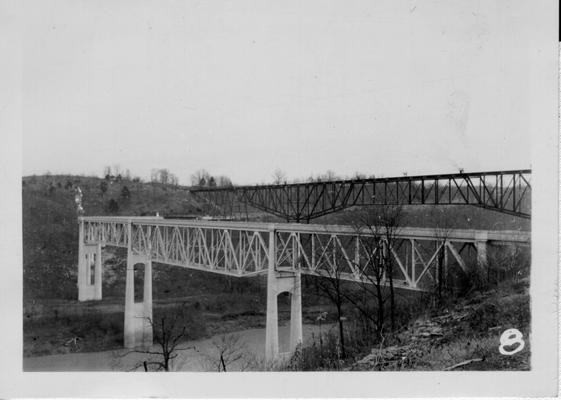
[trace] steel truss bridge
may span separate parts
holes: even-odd
[[[471,205],[525,218],[530,218],[531,200],[531,170],[500,171],[411,176],[342,180],[273,185],[239,186],[224,188],[191,188],[190,192],[202,200],[232,215],[236,212],[242,212],[242,205],[248,205],[290,221],[306,221],[356,205]]]
[[[127,248],[127,267],[125,311],[125,347],[148,346],[152,344],[152,329],[144,321],[152,316],[152,262],[178,266],[230,276],[244,277],[267,274],[267,303],[266,358],[270,360],[278,356],[278,326],[277,295],[284,292],[291,292],[291,350],[302,340],[301,319],[301,273],[363,283],[373,282],[369,266],[376,252],[383,252],[393,260],[393,285],[398,288],[421,291],[433,291],[439,279],[438,262],[443,263],[443,272],[456,267],[466,272],[475,265],[487,264],[488,245],[506,246],[529,245],[531,233],[515,231],[440,230],[419,228],[401,228],[395,231],[391,245],[383,229],[357,228],[346,226],[305,225],[292,223],[274,224],[243,222],[208,222],[164,219],[155,217],[80,217],[78,286],[80,301],[101,299],[102,273],[101,250],[105,245]],[[144,299],[142,303],[134,303],[134,266],[139,263],[145,264]],[[387,284],[389,278],[384,274],[380,284]]]

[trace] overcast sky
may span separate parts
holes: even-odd
[[[168,168],[186,185],[192,172],[202,167],[217,175],[227,175],[238,184],[269,182],[275,169],[283,169],[291,180],[331,170],[343,176],[359,171],[366,174],[390,175],[455,172],[461,167],[469,171],[530,168],[529,96],[528,77],[531,59],[525,56],[530,46],[532,23],[521,1],[408,1],[382,0],[370,1],[290,0],[136,1],[69,1],[35,2],[26,11],[23,62],[23,173],[80,173],[100,175],[104,166],[117,164],[146,179],[152,168]]]

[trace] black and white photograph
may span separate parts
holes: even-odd
[[[2,213],[2,260],[6,271],[3,310],[17,328],[7,354],[16,358],[5,381],[6,396],[79,396],[274,397],[555,396],[558,389],[558,113],[559,85],[558,4],[550,1],[464,0],[353,0],[81,1],[0,2],[0,17],[6,33],[0,47],[17,54],[4,66],[8,99],[2,113],[6,144],[1,173],[9,177]]]

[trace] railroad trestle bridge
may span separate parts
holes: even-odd
[[[154,262],[237,277],[244,277],[267,274],[267,301],[265,358],[270,361],[279,355],[277,296],[285,291],[291,293],[290,352],[302,341],[301,275],[306,274],[366,283],[373,280],[366,267],[374,252],[381,251],[393,260],[392,282],[396,288],[420,291],[433,291],[439,279],[438,262],[443,263],[441,271],[445,273],[451,268],[459,268],[466,272],[475,265],[484,266],[488,261],[488,245],[527,246],[530,242],[530,232],[509,231],[445,230],[403,227],[395,230],[391,246],[383,229],[359,228],[344,226],[307,225],[291,223],[281,224],[238,222],[170,220],[156,217],[79,217],[79,252],[78,275],[79,301],[102,300],[102,249],[105,245],[127,248],[124,326],[124,345],[128,348],[152,346],[152,266]],[[144,264],[143,302],[135,302],[134,268],[136,264]],[[368,246],[368,241],[376,237],[381,246]],[[466,249],[475,249],[475,263],[471,259]],[[380,283],[387,284],[389,278],[384,274]]]
[[[531,169],[521,170],[494,171],[412,176],[361,178],[353,179],[305,182],[300,183],[220,187],[193,187],[188,190],[202,201],[221,211],[225,215],[247,212],[247,205],[275,215],[288,221],[305,222],[353,206],[382,205],[470,205],[523,218],[530,218],[531,208]]]

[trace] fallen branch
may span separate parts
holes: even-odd
[[[472,359],[461,362],[450,367],[445,368],[444,370],[447,371],[452,370],[459,367],[467,365],[474,362],[480,362],[484,360],[481,358],[475,358],[477,359]]]

